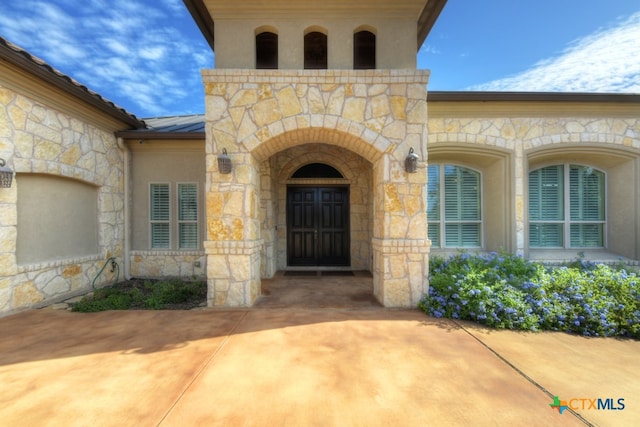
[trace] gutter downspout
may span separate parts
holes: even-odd
[[[130,181],[130,170],[130,159],[129,150],[125,143],[123,138],[119,137],[117,139],[117,144],[124,154],[124,233],[123,256],[123,275],[126,280],[131,279],[130,270]]]

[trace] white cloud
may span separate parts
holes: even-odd
[[[202,94],[202,84],[199,68],[212,65],[212,53],[204,41],[190,38],[181,27],[191,18],[180,0],[86,0],[79,2],[64,0],[22,0],[14,2],[0,14],[0,34],[110,100],[139,116],[201,113],[204,96],[193,97],[193,93]]]
[[[541,61],[528,70],[513,76],[470,87],[469,90],[490,91],[596,92],[640,93],[640,11],[614,27],[600,30],[593,34],[575,41],[558,56]]]

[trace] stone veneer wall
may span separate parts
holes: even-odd
[[[206,259],[201,251],[153,251],[130,251],[130,273],[131,277],[148,278],[171,277],[192,278],[202,279],[205,278],[205,269]]]
[[[99,235],[99,253],[84,256],[26,265],[18,265],[16,259],[17,227],[18,216],[17,211],[18,185],[15,180],[10,189],[0,189],[0,315],[56,301],[89,290],[93,280],[108,258],[115,257],[122,273],[123,238],[124,234],[123,157],[113,133],[115,129],[109,129],[52,108],[5,87],[0,86],[0,155],[15,172],[45,174],[69,178],[89,183],[98,187]],[[114,280],[115,274],[108,267],[95,283],[99,286]]]
[[[259,293],[261,272],[273,269],[263,267],[262,253],[266,247],[273,254],[275,234],[263,231],[263,224],[272,225],[262,215],[277,215],[274,203],[263,203],[262,199],[278,189],[263,189],[262,183],[275,184],[263,174],[270,168],[271,177],[278,173],[272,157],[293,147],[319,143],[338,146],[359,156],[371,165],[371,231],[375,296],[386,306],[415,306],[428,286],[427,274],[429,243],[426,234],[426,170],[423,166],[417,174],[406,174],[403,163],[412,146],[420,158],[426,159],[426,88],[429,72],[419,70],[372,70],[362,71],[340,70],[222,70],[203,70],[206,96],[207,151],[207,240],[204,245],[207,256],[207,274],[209,285],[209,305],[236,306],[251,306]],[[216,159],[223,149],[227,150],[234,166],[233,174],[218,174]]]
[[[513,248],[513,252],[528,256],[527,179],[530,168],[534,164],[564,162],[577,162],[599,167],[607,172],[610,185],[608,187],[609,249],[633,259],[637,259],[640,242],[636,221],[638,215],[640,138],[640,121],[636,105],[585,104],[485,103],[430,103],[429,132],[429,149],[455,147],[479,148],[488,152],[509,152],[513,159],[512,194],[507,195],[511,207],[512,217],[508,220],[514,230],[514,242],[504,242],[504,248]],[[568,251],[567,260],[575,259],[576,251]],[[484,193],[502,190],[485,186]],[[622,171],[622,165],[629,164],[628,171]],[[625,182],[624,186],[612,183]],[[618,216],[615,224],[610,223]]]

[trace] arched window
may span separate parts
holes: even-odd
[[[292,175],[292,178],[343,178],[343,176],[338,170],[331,166],[326,164],[320,163],[312,163],[301,167]]]
[[[544,167],[529,172],[529,247],[584,248],[603,247],[605,226],[605,174],[589,166],[563,164]]]
[[[256,69],[278,69],[278,35],[271,32],[262,32],[256,35]]]
[[[307,33],[304,37],[304,69],[328,69],[328,62],[327,55],[328,57],[327,44],[327,36],[320,32],[315,31]]]
[[[353,47],[354,45],[353,57],[354,69],[376,69],[376,38],[375,34],[369,31],[359,31],[359,32],[354,33]]]
[[[451,248],[468,247],[481,247],[482,214],[481,191],[481,177],[479,172],[461,166],[433,164],[428,166],[428,198],[427,202],[428,230],[428,235],[433,247],[447,247]]]

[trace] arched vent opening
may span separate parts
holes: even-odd
[[[354,69],[376,69],[376,36],[372,32],[366,31],[359,31],[354,34]]]
[[[327,36],[320,32],[310,32],[304,36],[304,69],[328,69]]]
[[[278,69],[278,35],[271,32],[263,32],[256,35],[256,69]]]
[[[292,178],[344,178],[342,174],[338,170],[331,166],[326,164],[320,163],[312,163],[301,167],[293,173]]]

